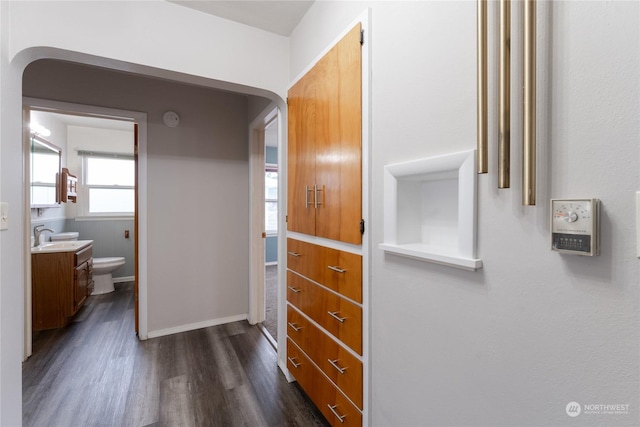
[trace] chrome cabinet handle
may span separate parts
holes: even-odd
[[[341,368],[337,363],[339,359],[334,360],[332,361],[331,359],[327,359],[331,366],[335,368],[340,374],[344,374],[346,369],[347,368]]]
[[[341,415],[334,409],[336,409],[338,405],[334,405],[332,406],[328,404],[327,405],[330,410],[338,419],[340,423],[344,423],[344,418],[346,418],[346,415]]]
[[[320,198],[318,196],[318,192],[323,192],[323,196],[324,194],[324,186],[321,188],[320,188],[316,185],[314,185],[314,194],[315,208],[317,209],[319,205],[322,205],[323,203],[317,200]]]
[[[327,313],[332,317],[342,323],[344,323],[346,319],[338,316],[339,311],[333,312],[328,311]]]
[[[299,257],[302,255],[296,252],[290,251],[291,252],[286,252],[290,255],[295,257]]]
[[[330,269],[336,272],[340,273],[344,273],[347,271],[336,266],[326,266]]]
[[[292,292],[296,293],[300,293],[301,291],[302,290],[291,286],[288,286],[288,290],[289,288]]]
[[[301,327],[297,327],[295,323],[289,322],[288,321],[288,325],[296,332],[300,331],[302,329]]]
[[[293,367],[297,369],[300,365],[301,367],[301,363],[296,363],[292,357],[288,357],[289,362],[293,365]]]
[[[315,188],[316,188],[315,184],[313,189],[308,188],[310,187],[306,185],[305,186],[305,208],[308,208],[310,204],[314,203],[314,207],[317,207],[317,204],[315,198]],[[309,198],[308,197],[309,191],[313,191],[314,193],[314,202],[309,202]]]

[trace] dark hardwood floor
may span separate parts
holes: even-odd
[[[277,367],[275,351],[258,329],[243,321],[142,341],[134,335],[132,284],[117,284],[116,293],[92,296],[73,322],[65,328],[34,333],[33,354],[23,365],[23,426],[328,426],[321,415],[295,383],[288,383]]]

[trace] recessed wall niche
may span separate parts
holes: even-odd
[[[477,220],[475,150],[471,150],[384,166],[384,243],[379,244],[379,248],[386,252],[463,269],[474,271],[482,267],[482,261],[476,258],[476,226]]]

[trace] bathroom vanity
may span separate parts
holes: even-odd
[[[32,248],[32,294],[33,322],[32,327],[34,331],[58,328],[67,325],[84,303],[93,290],[93,276],[92,240],[81,240],[70,242],[49,243]]]

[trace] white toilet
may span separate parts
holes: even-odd
[[[112,272],[125,264],[125,257],[105,257],[103,258],[93,258],[93,274],[94,286],[93,295],[103,294],[115,291],[113,280]],[[52,241],[61,241],[78,240],[79,232],[64,232],[62,233],[54,234],[50,237]]]

